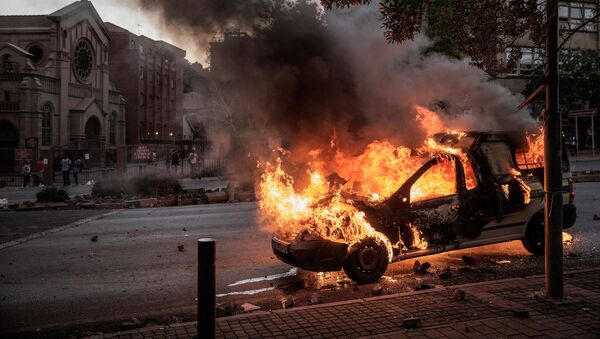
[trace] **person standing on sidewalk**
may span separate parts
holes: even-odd
[[[42,157],[38,160],[37,165],[37,170],[39,178],[39,186],[42,187],[44,186],[44,182],[45,166],[45,161],[44,157]]]
[[[31,161],[27,160],[26,161],[22,168],[21,172],[23,179],[23,188],[26,188],[28,185],[30,181],[31,175],[31,167],[30,162]]]
[[[75,161],[73,165],[73,174],[75,185],[78,185],[78,176],[82,168],[82,161],[80,157],[78,156]]]
[[[61,161],[61,168],[63,179],[63,185],[66,186],[70,185],[69,170],[70,172],[71,165],[72,163],[70,159],[65,155],[64,155]]]

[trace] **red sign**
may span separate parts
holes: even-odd
[[[27,160],[32,160],[33,158],[33,150],[31,149],[15,149],[15,159],[16,161]]]
[[[136,161],[146,161],[151,159],[152,153],[148,147],[146,146],[138,146],[135,150],[133,154],[133,159]]]
[[[597,113],[597,109],[595,108],[591,109],[587,109],[577,110],[573,110],[568,112],[568,117],[572,118],[577,117],[588,117],[595,116]]]

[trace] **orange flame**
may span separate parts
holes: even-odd
[[[395,146],[388,140],[376,140],[369,144],[361,154],[353,156],[344,153],[337,149],[336,136],[322,149],[316,149],[309,152],[312,161],[307,163],[309,180],[303,188],[295,187],[294,179],[283,168],[285,164],[279,157],[275,163],[264,161],[258,163],[263,172],[258,187],[261,216],[277,228],[276,233],[283,238],[292,239],[297,236],[317,236],[334,241],[353,244],[367,237],[375,238],[387,247],[390,259],[392,258],[392,244],[386,236],[375,230],[365,218],[365,213],[357,209],[355,201],[347,197],[361,197],[362,200],[383,201],[397,191],[403,183],[429,159],[423,155],[439,155],[439,162],[428,169],[411,187],[410,198],[412,202],[453,194],[457,191],[454,155],[461,161],[465,170],[467,189],[471,189],[477,186],[477,180],[467,155],[460,149],[436,142],[433,134],[449,130],[436,113],[418,105],[416,105],[416,119],[428,137],[423,146],[414,152],[404,146]],[[404,248],[427,248],[428,244],[419,230],[419,225],[410,225],[414,239],[412,244],[404,244],[401,239],[398,245]],[[334,172],[344,180],[332,182],[325,177],[325,168]],[[335,156],[329,160],[325,160],[327,152],[334,152]],[[451,132],[458,138],[462,138],[465,134],[461,132]],[[289,151],[278,151],[283,156],[289,155]]]

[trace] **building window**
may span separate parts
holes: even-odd
[[[141,93],[140,94],[140,106],[144,106],[144,104],[145,96],[143,92]]]
[[[143,45],[138,45],[138,46],[140,53],[144,54],[144,49]]]
[[[170,79],[170,88],[173,89],[174,87],[174,79]]]
[[[140,66],[139,79],[144,79],[145,69],[145,67],[144,66]]]
[[[82,39],[80,39],[75,47],[73,58],[73,63],[74,71],[79,80],[84,81],[88,79],[92,72],[94,60],[94,52],[89,41]]]
[[[45,103],[42,108],[42,113],[41,136],[41,143],[43,146],[47,146],[51,145],[52,137],[52,111],[50,103]]]
[[[160,83],[160,72],[157,72],[156,75],[156,81],[159,85]]]
[[[34,45],[29,46],[27,50],[27,51],[34,56],[31,59],[34,64],[36,64],[40,63],[43,59],[45,54],[44,55],[44,50],[41,46],[37,44],[32,44]]]
[[[153,106],[153,97],[154,96],[150,95],[148,97],[148,106],[151,107]]]
[[[131,49],[135,49],[135,42],[134,40],[130,40],[129,43],[129,48]]]
[[[110,117],[109,120],[109,143],[113,145],[116,143],[116,135],[117,117],[117,113],[113,112]]]
[[[533,72],[540,73],[544,70],[540,67],[543,63],[543,51],[541,48],[525,47],[516,47],[520,48],[521,54],[521,58],[517,62],[516,67],[508,74],[515,75],[529,75]],[[514,48],[512,47],[508,47],[506,53],[507,59]]]
[[[4,91],[4,101],[10,101],[11,96],[9,91]]]
[[[144,137],[146,133],[145,127],[145,123],[143,122],[141,122],[140,125],[140,138],[144,138]]]
[[[561,28],[566,29],[575,29],[584,22],[594,17],[594,13],[596,6],[594,3],[577,2],[561,2],[559,9],[559,17],[561,24]],[[584,31],[597,31],[597,23],[594,21],[587,24],[580,29]]]

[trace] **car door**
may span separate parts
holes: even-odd
[[[450,243],[456,235],[452,225],[459,220],[462,205],[461,196],[458,191],[460,186],[458,171],[462,175],[462,168],[457,157],[451,156],[443,156],[428,161],[416,174],[409,191],[411,218],[411,228],[418,231],[431,245],[445,245]]]

